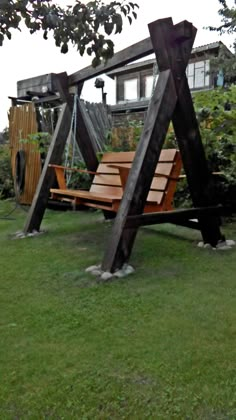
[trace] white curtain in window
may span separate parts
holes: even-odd
[[[205,85],[205,68],[204,61],[200,61],[195,63],[195,88],[204,87]]]
[[[153,84],[153,76],[151,75],[145,77],[145,98],[150,98],[152,94]]]
[[[124,83],[124,100],[134,100],[138,99],[138,82],[137,78],[133,78],[135,79],[125,80]]]

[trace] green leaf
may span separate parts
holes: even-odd
[[[65,42],[64,42],[61,47],[61,51],[64,55],[65,54],[68,52],[68,44]]]
[[[101,64],[101,60],[97,55],[92,61],[92,66],[95,67],[99,66]]]
[[[6,31],[6,35],[9,40],[11,40],[11,36],[12,38],[10,31]]]
[[[110,35],[112,32],[114,28],[114,23],[112,22],[106,22],[104,25],[104,27],[106,34]]]
[[[114,24],[115,22],[116,27],[115,34],[120,33],[121,33],[122,29],[123,23],[121,15],[117,14],[116,14],[113,19]]]

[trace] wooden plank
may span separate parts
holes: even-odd
[[[131,151],[129,152],[107,152],[103,155],[102,162],[103,163],[129,163],[133,162],[135,154],[135,152]]]
[[[123,163],[128,163],[133,162],[135,154],[135,151],[132,151],[128,152],[107,152],[103,155],[102,162],[109,163],[116,163],[114,162],[120,163],[125,162]],[[160,153],[160,155],[157,166],[163,164],[161,163],[167,162],[165,163],[171,162],[171,166],[174,160],[177,152],[177,150],[175,149],[162,149]]]
[[[118,168],[116,168],[109,164],[104,163],[100,163],[97,169],[98,174],[99,173],[110,174],[118,174],[119,172]],[[129,164],[129,168],[131,165],[132,164]]]
[[[102,197],[102,195],[106,196],[105,195],[112,197],[118,198],[121,200],[123,194],[123,190],[121,187],[117,186],[118,187],[112,186],[100,185],[96,185],[92,184],[90,191],[92,193],[99,193]]]
[[[195,207],[207,206],[208,207],[215,203],[214,184],[207,163],[199,129],[192,102],[191,94],[185,77],[179,93],[179,100],[173,118],[173,123],[182,157],[186,175],[192,200]],[[199,222],[203,239],[205,243],[209,243],[213,246],[215,246],[219,240],[225,240],[220,230],[220,221],[217,215],[216,216],[202,213],[199,217]]]
[[[53,169],[49,167],[49,164],[54,163],[60,164],[63,153],[70,128],[71,112],[71,107],[67,104],[63,104],[53,136],[46,159],[36,190],[31,207],[27,216],[26,222],[24,228],[24,233],[31,232],[34,230],[39,230],[41,223],[47,204],[50,187],[53,185],[55,178],[55,173]]]
[[[158,163],[155,170],[155,174],[157,175],[160,174],[158,175],[163,175],[170,176],[173,166],[173,162],[171,163]]]
[[[65,172],[64,167],[57,165],[53,165],[53,166],[55,170],[56,177],[58,184],[59,188],[62,189],[66,189],[66,187]]]
[[[152,53],[153,53],[153,47],[150,38],[145,39],[126,48],[121,51],[116,53],[110,60],[108,60],[106,64],[102,64],[96,67],[89,66],[81,70],[74,73],[69,76],[69,86],[74,85],[85,81],[98,76],[99,75],[115,69],[120,67],[133,61],[144,57]]]
[[[87,112],[85,105],[80,99],[78,102],[77,126],[76,129],[77,137],[76,135],[77,142],[85,162],[87,169],[91,171],[96,171],[98,164],[98,160],[95,152],[100,152],[97,142],[96,134],[89,118]]]
[[[102,121],[100,118],[100,112],[97,105],[95,104],[87,104],[88,113],[90,117],[92,123],[96,132],[99,142],[103,144],[105,143],[104,139],[105,135],[105,129],[103,125],[102,126]]]
[[[164,177],[154,177],[152,181],[150,189],[153,190],[161,191],[165,191],[168,183],[168,179]]]
[[[93,185],[103,185],[118,186],[120,187],[121,185],[121,181],[120,176],[118,173],[117,175],[113,174],[98,174],[100,175],[96,175],[93,180]]]
[[[131,216],[127,217],[125,225],[125,229],[129,229],[136,228],[140,226],[146,226],[155,224],[166,223],[183,224],[186,222],[187,224],[189,220],[194,219],[198,219],[202,215],[215,215],[219,216],[223,214],[224,210],[223,206],[219,205],[220,206],[215,206],[205,207],[186,209],[174,210],[166,212],[166,211],[156,213]]]
[[[61,195],[66,197],[67,196],[77,197],[83,199],[98,201],[98,205],[99,205],[99,201],[112,203],[112,201],[118,198],[120,198],[119,191],[117,188],[117,194],[115,188],[107,187],[107,194],[105,194],[103,190],[100,193],[98,188],[98,190],[91,191],[75,190],[67,190],[69,189],[61,190],[52,188],[50,193],[54,194]]]
[[[215,203],[211,188],[212,184],[199,129],[185,70],[193,44],[197,29],[185,21],[175,26],[177,31],[188,34],[193,33],[191,38],[186,37],[181,46],[176,43],[175,50],[166,47],[171,41],[171,37],[170,32],[166,35],[165,39],[161,38],[163,31],[163,22],[159,25],[149,24],[149,30],[152,38],[160,39],[164,42],[159,42],[155,51],[160,70],[168,67],[172,69],[178,99],[172,120],[186,175],[194,207],[209,206]],[[219,226],[219,221],[218,217],[208,217],[204,214],[199,221],[204,242],[210,243],[214,246],[219,240],[223,239]],[[164,47],[166,54],[161,54]]]
[[[13,178],[15,178],[15,163],[16,155],[19,150],[23,150],[25,153],[25,184],[23,190],[19,195],[16,190],[17,197],[17,201],[23,204],[31,204],[41,172],[41,159],[38,145],[29,142],[24,143],[20,141],[27,138],[29,134],[36,133],[38,129],[34,104],[31,103],[23,105],[20,107],[14,107],[10,109],[9,123],[11,162]]]
[[[155,203],[159,205],[161,205],[165,197],[165,192],[163,191],[152,191],[150,190],[147,196],[146,201],[147,202],[152,202],[153,204]],[[144,211],[144,209],[141,210]]]
[[[128,215],[142,213],[143,211],[157,164],[173,112],[176,104],[177,98],[171,72],[168,69],[160,74],[144,125],[143,133],[139,142],[132,167],[130,171],[122,201],[114,224],[108,246],[102,264],[102,270],[112,272],[123,265],[124,262],[128,260],[136,234],[137,230],[133,229],[123,232],[125,221]]]
[[[150,37],[147,38],[124,49],[118,52],[105,64],[103,63],[95,68],[91,66],[85,68],[70,75],[68,79],[69,86],[77,84],[98,76],[102,74],[123,66],[141,58],[145,57],[153,53],[154,49]],[[186,21],[181,25],[176,25],[176,29],[174,35],[172,31],[172,37],[171,42],[177,41],[179,42],[184,39],[187,38],[187,39],[192,35],[191,30],[191,25],[190,27]],[[158,20],[154,22],[153,21],[153,25],[160,25],[160,20]],[[171,23],[172,23],[171,17],[169,18]]]

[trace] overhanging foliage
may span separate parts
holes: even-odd
[[[108,4],[104,4],[102,0],[89,1],[86,5],[80,1],[76,0],[74,6],[61,7],[51,0],[0,0],[0,47],[3,43],[5,38],[11,39],[12,35],[12,30],[16,29],[20,30],[20,25],[22,21],[32,34],[38,31],[42,30],[44,39],[47,39],[50,31],[52,32],[57,47],[60,47],[62,53],[67,53],[69,48],[69,44],[76,46],[81,56],[86,52],[88,55],[93,56],[92,65],[96,66],[100,64],[103,59],[105,61],[113,56],[114,52],[114,46],[113,41],[108,37],[113,33],[121,33],[124,19],[128,19],[130,25],[137,16],[136,11],[138,4],[126,0],[120,1],[112,1]]]

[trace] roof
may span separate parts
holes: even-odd
[[[133,69],[136,70],[142,70],[146,68],[150,68],[156,60],[154,59],[155,58],[151,59],[140,61],[130,64],[128,64],[117,69],[111,71],[107,73],[107,77],[108,76],[114,79],[114,78],[117,74],[129,72]]]
[[[116,75],[121,74],[129,73],[132,70],[140,70],[151,67],[151,65],[155,63],[156,62],[155,58],[154,58],[142,61],[140,61],[130,64],[128,64],[117,69],[111,71],[107,73],[107,76],[111,77],[113,80]],[[232,52],[227,48],[225,44],[220,41],[215,42],[196,47],[192,49],[191,55],[192,59],[195,55],[201,55],[204,53],[211,52],[220,48],[224,48],[225,52],[226,52],[227,56],[232,56]]]

